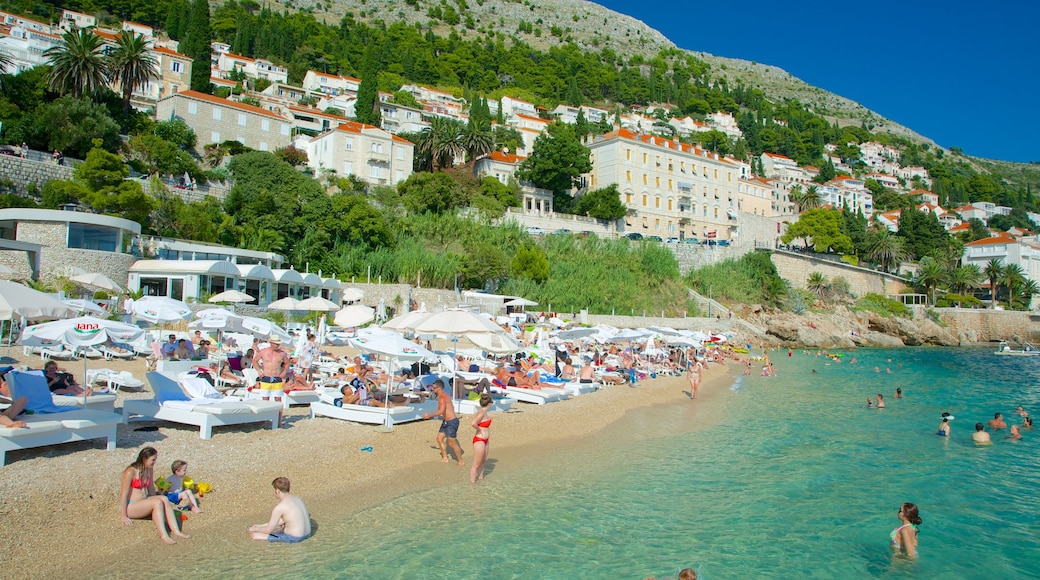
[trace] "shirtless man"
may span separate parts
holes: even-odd
[[[1001,413],[994,413],[994,419],[987,422],[989,426],[994,429],[1000,429],[1007,428],[1007,425],[1003,418]]]
[[[298,496],[290,495],[290,480],[285,477],[279,477],[273,480],[274,494],[279,501],[272,511],[270,521],[265,524],[257,524],[250,527],[248,532],[253,540],[283,543],[299,543],[311,536],[312,531],[309,513],[304,503]]]
[[[985,426],[981,423],[976,423],[975,428],[976,428],[976,432],[972,434],[973,441],[979,444],[991,444],[991,439],[989,434],[985,430]]]
[[[443,390],[443,383],[438,381],[431,387],[438,400],[438,407],[436,413],[423,413],[423,419],[442,417],[442,422],[437,435],[437,443],[439,447],[443,462],[448,463],[447,446],[450,446],[456,457],[459,466],[463,466],[462,452],[457,440],[457,433],[459,425],[459,420],[455,412],[451,399]]]
[[[594,373],[595,369],[591,362],[588,362],[582,366],[579,377],[579,383],[591,383],[595,382]]]
[[[290,368],[290,362],[286,353],[281,350],[281,339],[276,336],[271,336],[268,347],[257,351],[253,360],[253,367],[260,372],[260,388],[263,400],[270,400],[273,394],[275,400],[280,401],[282,396],[285,378]]]

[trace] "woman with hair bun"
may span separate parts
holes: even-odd
[[[474,448],[474,458],[470,475],[471,483],[476,483],[477,480],[484,480],[484,468],[488,454],[490,427],[492,420],[488,416],[488,411],[493,402],[492,397],[487,393],[483,393],[480,397],[480,408],[470,425],[475,428],[476,432],[472,440]]]
[[[917,545],[918,527],[923,522],[919,516],[918,508],[914,503],[906,502],[901,505],[898,514],[899,519],[902,523],[890,533],[891,548],[897,553],[902,553],[912,558],[917,556]]]

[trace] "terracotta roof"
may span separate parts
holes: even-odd
[[[499,151],[493,151],[488,156],[490,159],[504,163],[517,164],[524,160],[526,157],[521,156],[514,154],[509,154]]]
[[[974,246],[993,245],[1000,244],[1017,243],[1018,240],[1013,236],[1005,232],[999,232],[997,235],[967,243],[966,246]]]
[[[532,116],[519,113],[514,114],[518,117],[532,120],[547,124],[550,122],[547,120]]]
[[[108,40],[116,40],[117,35],[110,32],[95,28],[94,27],[93,31],[95,35]]]
[[[241,60],[251,62],[255,62],[255,59],[248,57],[227,52],[220,55],[235,60]]]
[[[767,155],[766,156],[771,158],[792,160],[792,159],[786,156],[778,154],[770,153],[767,152],[763,154]]]
[[[307,71],[312,72],[316,75],[323,77],[326,77],[334,79],[339,79],[349,81],[354,81],[360,84],[361,79],[350,77],[329,73],[323,73],[312,70]]]
[[[235,109],[245,112],[262,115],[284,121],[284,118],[268,110],[258,107],[222,98],[192,90],[185,90],[166,98],[185,97]]]
[[[819,172],[820,170],[819,168],[811,165],[807,165],[807,166],[802,167],[807,170],[811,170]]]
[[[332,130],[360,134],[366,130],[376,130],[390,135],[392,140],[401,143],[413,144],[406,139],[397,136],[377,127],[353,121],[347,120]]]
[[[297,111],[339,120],[344,123],[351,123],[355,122],[348,118],[338,115],[330,114],[314,107],[305,107],[290,105],[287,107],[292,111]]]
[[[187,60],[193,60],[191,57],[177,52],[164,47],[153,47],[152,51]]]
[[[932,192],[928,190],[920,189],[918,187],[918,189],[911,190],[910,195],[937,195]]]
[[[952,227],[948,231],[953,232],[969,231],[971,228],[969,224],[963,221],[962,223]]]

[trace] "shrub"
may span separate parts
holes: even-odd
[[[887,318],[894,316],[908,318],[912,315],[909,308],[900,301],[875,293],[870,293],[857,301],[854,309],[859,310],[868,310],[879,314]]]

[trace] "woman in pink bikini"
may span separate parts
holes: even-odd
[[[494,401],[488,393],[483,393],[480,398],[480,408],[470,425],[475,428],[476,432],[472,440],[474,448],[474,458],[470,475],[471,483],[476,483],[477,480],[484,480],[484,467],[488,456],[489,438],[489,429],[492,421],[487,412]]]
[[[119,510],[122,522],[127,526],[133,525],[132,519],[151,518],[165,543],[176,544],[169,534],[184,538],[191,538],[179,529],[177,517],[166,495],[156,493],[153,478],[153,470],[158,454],[154,447],[144,447],[134,462],[123,471],[119,499]]]

